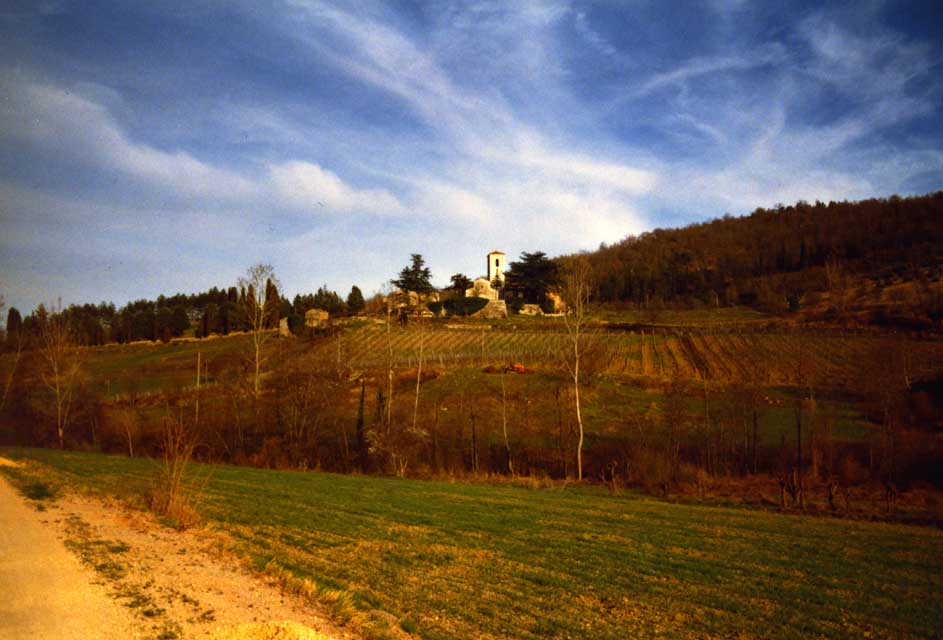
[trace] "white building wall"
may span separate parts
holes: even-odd
[[[497,276],[503,283],[505,279],[506,261],[506,257],[504,253],[495,251],[488,254],[488,268],[487,272],[489,282],[493,282]]]

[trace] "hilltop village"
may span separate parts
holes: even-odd
[[[522,255],[522,263],[517,263],[517,271],[511,271],[512,283],[509,287],[508,264],[505,252],[493,250],[486,255],[485,273],[471,280],[458,273],[452,277],[452,286],[440,290],[432,287],[424,273],[428,269],[414,257],[414,263],[400,274],[399,283],[403,286],[380,298],[384,312],[395,315],[401,322],[407,322],[411,315],[443,318],[455,315],[473,318],[495,319],[508,318],[510,312],[526,316],[560,315],[567,308],[559,293],[549,286],[537,291],[525,274],[535,271],[554,272],[557,267],[541,253]],[[324,329],[328,324],[332,316],[327,309],[311,308],[304,313],[304,327],[311,329]],[[291,335],[289,318],[280,318],[279,332],[283,335]]]

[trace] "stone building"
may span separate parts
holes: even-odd
[[[494,250],[489,253],[487,257],[488,262],[487,269],[487,277],[489,282],[494,282],[497,278],[503,285],[505,281],[506,261],[506,254],[500,251]]]
[[[498,300],[498,290],[494,289],[491,284],[491,281],[484,277],[480,277],[474,280],[473,286],[465,291],[465,297],[475,297],[484,298],[490,300]]]
[[[487,275],[475,279],[471,288],[466,289],[465,294],[466,297],[477,297],[495,301],[499,299],[499,291],[492,286],[493,281],[500,281],[503,286],[505,281],[506,259],[505,253],[500,251],[495,250],[490,252],[487,256],[487,267],[486,271]]]
[[[391,295],[384,298],[384,305],[386,306],[387,312],[395,315],[412,310],[422,309],[422,314],[429,316],[433,315],[426,309],[426,305],[440,301],[441,297],[439,291],[433,291],[428,293],[422,294],[412,291],[404,292],[397,289]]]
[[[325,326],[329,319],[329,312],[325,310],[313,308],[315,309],[310,309],[305,312],[305,326],[312,328],[320,328]]]

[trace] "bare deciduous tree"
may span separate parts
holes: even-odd
[[[182,413],[173,413],[168,406],[167,413],[163,420],[161,437],[162,459],[155,477],[155,483],[150,496],[150,507],[159,514],[171,517],[182,527],[190,526],[200,519],[192,504],[192,490],[187,489],[185,480],[197,442],[194,432],[185,422]]]
[[[140,429],[140,421],[135,407],[133,401],[128,406],[116,412],[114,417],[116,422],[120,427],[125,436],[127,442],[129,457],[134,457],[134,442],[138,437]]]
[[[419,341],[417,359],[417,369],[412,422],[412,430],[417,429],[417,425],[419,406],[420,389],[421,387],[424,352],[424,324],[422,320],[422,315],[421,310],[417,314],[417,320],[419,336]]]
[[[846,307],[848,290],[849,286],[849,278],[846,270],[840,259],[832,255],[826,262],[825,267],[826,282],[828,290],[830,294],[830,305],[833,310],[839,314],[844,314]]]
[[[388,303],[386,307],[385,324],[387,344],[387,387],[388,391],[386,405],[385,428],[388,432],[392,423],[393,397],[394,389],[394,367],[395,363],[392,336],[392,306]],[[392,299],[393,293],[389,291],[388,299]]]
[[[507,402],[506,383],[507,367],[501,372],[501,386],[502,402],[501,406],[502,422],[502,427],[507,458],[507,469],[509,474],[514,475],[514,470],[510,443],[508,434],[507,421]]]
[[[64,448],[65,435],[69,423],[74,391],[80,372],[78,351],[68,319],[61,311],[61,304],[57,304],[48,314],[42,306],[39,308],[40,350],[46,365],[41,378],[53,395],[55,406],[56,430],[59,447]]]
[[[245,276],[239,279],[239,286],[246,291],[242,308],[252,339],[253,390],[256,396],[260,394],[262,369],[264,357],[264,345],[275,332],[268,326],[279,301],[277,296],[272,293],[280,288],[272,266],[260,263],[249,267]]]
[[[584,442],[584,429],[580,399],[580,384],[581,366],[586,346],[587,330],[586,326],[592,289],[592,268],[586,257],[579,257],[564,267],[561,283],[561,296],[567,307],[563,316],[568,336],[567,352],[562,360],[573,383],[574,395],[574,405],[578,431],[577,454],[577,478],[582,481],[582,450]]]
[[[912,384],[913,352],[903,344],[888,338],[875,340],[862,361],[860,387],[867,391],[871,413],[880,419],[879,444],[880,460],[879,475],[887,493],[889,510],[892,496],[896,496],[900,434],[907,411],[907,404]]]

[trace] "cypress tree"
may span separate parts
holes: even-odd
[[[19,337],[22,327],[22,318],[20,313],[15,307],[11,307],[8,312],[6,326],[6,342],[9,346],[15,344]]]
[[[358,286],[354,285],[346,299],[348,312],[352,314],[356,314],[362,311],[365,307],[365,303],[363,295]]]

